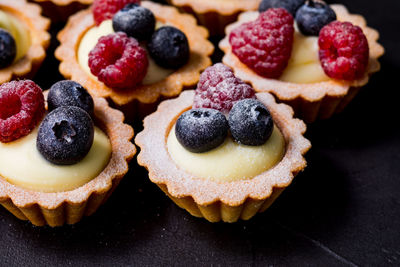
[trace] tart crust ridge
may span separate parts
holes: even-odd
[[[295,175],[306,167],[306,162],[303,156],[311,147],[310,142],[302,136],[307,127],[301,120],[293,118],[293,110],[285,104],[277,104],[272,96],[267,93],[258,93],[257,98],[268,107],[276,124],[281,131],[286,141],[286,151],[284,157],[275,167],[260,174],[252,179],[223,183],[197,178],[176,166],[169,154],[166,145],[166,139],[173,124],[182,113],[191,108],[195,91],[184,91],[178,98],[162,102],[159,106],[157,111],[144,119],[144,130],[136,136],[135,142],[141,149],[138,158],[138,163],[148,169],[150,180],[156,184],[175,200],[183,200],[188,197],[193,199],[196,204],[202,206],[225,205],[231,208],[240,207],[244,202],[264,200],[271,196],[275,190],[287,187],[292,181]]]
[[[31,35],[31,44],[25,56],[6,68],[0,69],[0,84],[7,82],[15,78],[21,77],[32,76],[31,74],[35,73],[46,56],[46,50],[50,43],[50,35],[47,31],[50,25],[50,20],[42,16],[41,15],[41,8],[37,4],[29,3],[25,0],[0,0],[0,8],[9,12],[25,23],[29,30]]]
[[[262,0],[245,0],[247,1],[239,0],[231,0],[227,2],[220,1],[216,3],[216,1],[212,0],[169,0],[173,5],[182,6],[189,6],[197,13],[216,12],[223,15],[231,15],[238,11],[254,10],[257,9],[261,1]]]
[[[86,5],[92,4],[94,0],[33,0],[36,2],[40,2],[38,3],[45,2],[52,2],[53,4],[61,6],[65,6],[73,3],[76,2]]]
[[[212,53],[214,49],[213,45],[207,40],[208,36],[208,32],[203,26],[198,26],[195,19],[190,15],[181,13],[174,7],[165,6],[147,1],[143,1],[141,5],[151,10],[157,19],[163,22],[170,23],[184,32],[188,39],[190,45],[191,55],[188,63],[161,81],[148,85],[141,85],[131,90],[119,91],[110,88],[89,76],[80,66],[77,60],[77,51],[81,39],[88,29],[95,25],[92,14],[91,8],[79,12],[71,17],[66,26],[58,35],[61,44],[56,50],[55,55],[61,62],[60,67],[60,71],[65,77],[80,83],[89,90],[92,95],[110,98],[118,105],[122,106],[131,102],[136,99],[143,103],[155,103],[160,96],[170,97],[177,95],[186,87],[192,86],[198,81],[201,71],[212,64],[209,57]]]

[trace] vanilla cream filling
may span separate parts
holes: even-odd
[[[180,168],[197,177],[218,182],[228,182],[240,180],[250,179],[275,166],[282,158],[285,152],[285,140],[278,128],[274,127],[272,134],[266,143],[260,146],[248,146],[239,144],[233,140],[229,135],[226,139],[225,142],[218,147],[210,151],[202,153],[193,153],[185,149],[178,141],[175,134],[175,128],[173,127],[170,132],[167,141],[167,148],[171,157],[176,164]]]
[[[15,39],[17,52],[14,61],[15,62],[24,57],[28,50],[31,44],[30,34],[25,25],[19,20],[10,14],[0,10],[0,27],[8,31],[13,37]]]
[[[286,82],[299,83],[314,83],[326,81],[330,79],[324,72],[319,59],[319,52],[318,37],[308,36],[304,36],[296,29],[294,36],[294,39],[291,57],[287,66],[282,75],[279,79]]]
[[[114,32],[112,25],[112,20],[104,20],[97,28],[96,26],[88,30],[82,38],[78,48],[78,62],[81,67],[88,75],[97,80],[97,78],[91,72],[88,64],[88,60],[89,52],[94,48],[97,43],[99,38],[106,35],[110,34]],[[149,64],[146,76],[145,77],[141,83],[145,85],[156,83],[164,79],[176,70],[170,69],[166,69],[159,66],[154,62],[150,56],[148,56]],[[162,26],[161,22],[157,22],[157,28]]]
[[[89,152],[83,160],[73,165],[56,165],[49,162],[40,154],[36,147],[36,140],[39,127],[36,127],[29,135],[9,143],[0,143],[0,175],[13,184],[30,190],[46,192],[59,192],[71,190],[81,186],[97,176],[105,167],[108,163],[111,156],[111,144],[107,136],[99,128],[95,127],[94,139],[93,144]]]

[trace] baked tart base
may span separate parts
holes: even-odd
[[[38,3],[43,9],[43,14],[48,17],[54,22],[60,22],[67,21],[70,16],[80,10],[86,8],[93,3],[93,0],[29,0],[29,1]]]
[[[37,226],[49,225],[53,227],[65,224],[74,224],[81,220],[84,216],[88,216],[94,213],[108,198],[115,189],[123,177],[128,171],[128,163],[133,157],[136,152],[135,146],[130,141],[134,135],[133,128],[123,123],[125,117],[120,111],[110,108],[106,100],[102,98],[94,98],[95,110],[95,124],[106,133],[111,143],[112,149],[112,154],[108,163],[101,173],[90,181],[82,186],[70,191],[53,193],[49,193],[27,190],[7,182],[4,178],[0,176],[0,204],[17,217],[22,220],[28,220],[33,224]]]
[[[142,1],[141,5],[151,10],[157,19],[165,24],[170,24],[178,28],[184,32],[188,39],[191,51],[189,62],[161,81],[148,85],[141,85],[132,90],[118,91],[110,88],[87,74],[80,66],[77,59],[77,51],[81,39],[86,32],[95,25],[91,9],[87,9],[79,12],[71,17],[66,26],[57,36],[60,41],[60,45],[55,52],[55,56],[61,61],[60,68],[61,74],[66,78],[76,81],[84,86],[89,91],[91,95],[104,97],[112,100],[116,107],[124,111],[128,117],[135,111],[140,110],[143,116],[148,114],[155,109],[160,99],[173,97],[178,95],[184,89],[194,86],[198,81],[202,70],[211,65],[211,60],[209,56],[213,53],[214,47],[208,40],[208,32],[203,26],[198,26],[193,16],[180,13],[176,8],[158,4],[148,1]]]
[[[311,147],[310,142],[302,136],[307,127],[301,120],[293,118],[293,110],[285,104],[277,104],[270,93],[258,93],[257,97],[270,111],[276,125],[284,136],[286,143],[286,151],[281,161],[275,166],[251,179],[231,182],[217,182],[197,178],[176,166],[168,153],[166,145],[167,136],[179,116],[193,105],[194,91],[184,91],[178,98],[162,102],[159,106],[157,111],[145,118],[143,131],[137,135],[135,142],[141,149],[138,158],[138,163],[149,171],[149,179],[156,184],[180,207],[187,210],[193,216],[202,217],[211,222],[235,222],[240,219],[246,220],[252,218],[256,213],[265,211],[281,193],[292,181],[295,175],[305,168],[306,162],[303,156]]]
[[[31,78],[38,70],[46,55],[46,50],[50,43],[50,35],[47,31],[50,25],[50,20],[41,16],[41,9],[39,5],[25,2],[27,0],[0,0],[0,9],[5,11],[11,14],[23,22],[27,26],[31,36],[31,44],[24,57],[15,62],[11,65],[5,68],[0,69],[0,84],[19,78]]]
[[[182,10],[188,13],[195,15],[198,20],[200,24],[204,25],[209,31],[211,36],[219,35],[223,35],[225,27],[229,24],[237,20],[238,15],[242,12],[247,11],[253,10],[257,10],[261,0],[227,0],[223,1],[205,0],[168,0],[169,3],[180,8]]]
[[[226,29],[226,37],[220,42],[219,46],[224,52],[223,63],[229,66],[234,70],[235,74],[243,80],[251,84],[257,92],[270,92],[281,102],[288,104],[294,109],[296,115],[308,122],[313,122],[318,119],[326,119],[343,110],[359,91],[361,87],[368,83],[370,75],[380,70],[380,64],[377,59],[384,54],[384,49],[377,41],[379,38],[379,33],[375,30],[367,27],[366,21],[362,16],[350,14],[344,5],[331,5],[337,15],[338,20],[350,22],[361,27],[368,40],[370,51],[370,57],[369,64],[364,76],[360,79],[353,81],[331,80],[324,82],[305,84],[300,84],[285,82],[278,80],[265,78],[258,75],[244,64],[232,53],[228,38],[231,31],[238,26],[248,21],[254,16],[254,12],[247,12],[240,15],[238,21],[230,25]]]

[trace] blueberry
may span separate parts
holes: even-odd
[[[293,17],[294,17],[298,8],[304,4],[305,0],[264,0],[260,3],[259,8],[259,12],[263,12],[270,8],[283,8],[293,15]]]
[[[175,128],[175,132],[177,139],[183,147],[192,152],[197,153],[205,152],[217,147],[223,143],[227,135],[229,127],[228,122],[224,115],[220,111],[206,108],[200,108],[198,109],[192,109],[182,114],[177,120]]]
[[[69,106],[63,106],[51,111],[40,124],[36,145],[38,150],[45,159],[57,165],[69,165],[77,163],[85,157],[89,151],[93,143],[94,133],[94,125],[88,113],[79,107]]]
[[[16,44],[15,40],[11,34],[5,30],[4,29],[0,29],[0,68],[3,68],[9,66],[14,60],[16,56]]]
[[[59,107],[64,106],[74,106],[79,107],[83,109],[92,116],[94,112],[94,106],[93,99],[83,86],[76,82],[69,80],[64,80],[53,84],[49,91],[47,99],[49,112]]]
[[[255,99],[246,99],[236,102],[232,108],[229,114],[229,125],[232,136],[238,143],[253,146],[258,146],[264,144],[268,140],[272,133],[274,123],[269,111],[262,103]]]
[[[333,9],[328,5],[322,2],[318,2],[310,0],[306,2],[303,6],[299,8],[296,14],[296,21],[299,29],[302,34],[309,36],[318,36],[320,31],[323,27],[331,22],[336,20],[336,15]]]
[[[148,9],[132,3],[127,5],[115,14],[112,21],[113,28],[115,32],[121,31],[126,33],[127,35],[136,39],[140,41],[144,40],[148,40],[152,35],[154,31],[156,21],[154,16],[152,12]]]
[[[155,61],[159,65],[165,68],[178,68],[186,64],[189,59],[190,52],[189,45],[186,35],[178,29],[170,26],[166,26],[160,28],[154,32],[148,45],[149,54]]]

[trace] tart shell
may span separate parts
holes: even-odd
[[[130,115],[133,110],[144,110],[144,115],[149,114],[149,111],[153,111],[160,99],[173,97],[177,95],[184,89],[195,85],[198,81],[202,70],[211,65],[211,60],[209,56],[213,53],[214,47],[208,40],[208,32],[204,27],[198,26],[195,19],[190,15],[180,13],[176,8],[162,5],[147,1],[143,1],[141,5],[151,10],[157,19],[165,23],[173,25],[183,31],[186,35],[188,39],[191,53],[189,61],[186,65],[177,70],[166,78],[156,83],[148,85],[141,85],[131,90],[113,90],[87,74],[80,66],[77,59],[77,51],[80,41],[83,36],[91,27],[95,26],[91,9],[87,9],[79,12],[71,17],[66,26],[58,35],[61,45],[56,49],[55,56],[61,61],[60,68],[60,72],[68,79],[74,80],[81,84],[93,95],[108,98],[112,100],[118,108],[123,110],[126,115]]]
[[[247,12],[240,15],[238,21],[230,25],[226,29],[226,37],[220,42],[219,46],[224,52],[223,63],[229,66],[234,70],[235,74],[243,80],[251,84],[257,92],[270,92],[280,101],[290,105],[295,110],[295,114],[307,122],[313,122],[318,119],[326,119],[343,110],[359,91],[361,87],[368,83],[370,75],[380,70],[380,64],[377,59],[384,54],[384,49],[377,41],[379,38],[379,33],[375,30],[368,27],[365,20],[362,16],[349,14],[348,10],[342,5],[331,5],[337,15],[338,20],[350,22],[361,27],[368,40],[370,51],[370,55],[369,64],[364,76],[360,79],[353,81],[334,80],[334,79],[325,82],[306,84],[298,84],[265,78],[258,75],[239,60],[232,52],[229,40],[230,32],[235,28],[244,23],[254,19],[258,12]]]
[[[200,24],[204,25],[209,31],[211,36],[219,35],[223,35],[224,33],[225,26],[235,21],[240,13],[246,11],[253,10],[257,10],[258,7],[261,0],[231,0],[223,2],[222,1],[206,0],[168,0],[168,2],[178,7],[182,10],[188,13],[195,15],[198,20]]]
[[[43,10],[43,14],[48,17],[54,22],[67,21],[68,17],[73,14],[82,9],[86,8],[93,3],[93,0],[29,0],[37,3],[41,6]]]
[[[46,50],[50,43],[50,35],[47,31],[50,25],[50,20],[41,16],[41,9],[39,5],[31,3],[27,3],[26,0],[0,0],[0,9],[4,10],[24,22],[28,29],[31,35],[31,44],[25,56],[18,60],[8,67],[0,69],[0,84],[19,78],[31,78],[36,72],[45,58],[46,54],[45,50]]]
[[[33,224],[37,226],[49,225],[53,227],[65,224],[73,224],[78,222],[85,216],[93,214],[108,198],[115,189],[123,177],[128,171],[128,163],[133,157],[136,152],[135,146],[130,141],[134,135],[133,128],[123,123],[124,117],[120,111],[110,108],[106,100],[102,98],[94,98],[95,110],[95,124],[99,127],[107,134],[112,146],[112,155],[107,165],[99,175],[84,185],[73,190],[63,192],[49,193],[34,191],[22,188],[9,183],[6,179],[0,176],[0,204],[17,217],[22,220],[28,220]]]
[[[203,217],[211,222],[234,222],[240,219],[246,220],[251,218],[257,213],[266,210],[286,187],[291,183],[295,175],[305,168],[306,162],[303,156],[311,147],[310,142],[302,136],[307,127],[301,120],[293,118],[293,110],[285,104],[277,104],[270,93],[258,93],[257,98],[268,107],[276,125],[281,130],[286,142],[286,153],[280,162],[272,168],[251,179],[238,181],[221,183],[196,177],[178,167],[173,161],[168,152],[166,141],[169,133],[176,120],[182,113],[191,108],[194,96],[194,91],[185,91],[176,99],[162,102],[156,112],[145,118],[143,131],[136,136],[135,143],[142,149],[137,158],[139,165],[144,166],[149,172],[149,179],[156,184],[180,207],[185,209],[194,216]]]

